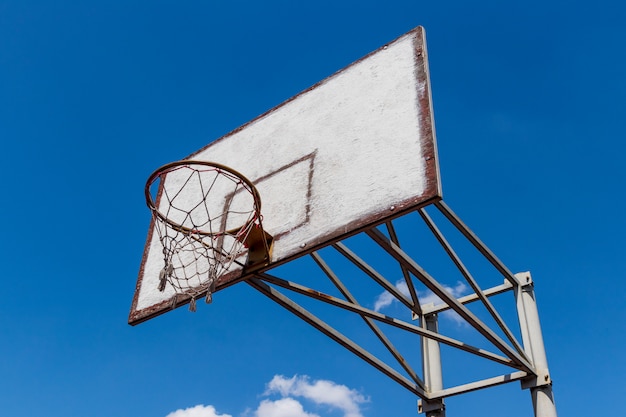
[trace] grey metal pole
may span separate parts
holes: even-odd
[[[439,341],[423,337],[422,342],[424,381],[429,392],[439,391],[443,389],[443,382]],[[445,417],[445,407],[443,399],[428,401],[420,401],[419,406],[419,412],[424,414],[428,417]],[[423,316],[424,324],[426,329],[434,332],[438,332],[438,323],[437,314],[429,314]]]
[[[515,274],[520,284],[515,289],[515,295],[523,342],[525,351],[531,360],[536,373],[536,377],[522,381],[522,388],[530,388],[535,417],[556,417],[557,415],[552,389],[552,383],[548,368],[547,360],[534,290],[533,282],[529,272]]]

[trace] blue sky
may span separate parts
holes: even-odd
[[[267,2],[0,1],[0,174],[3,179],[2,300],[0,304],[0,411],[6,416],[159,416],[194,407],[195,416],[279,416],[268,408],[282,406],[321,416],[409,416],[416,413],[416,397],[242,283],[218,294],[212,306],[201,305],[196,315],[183,308],[133,328],[126,323],[150,217],[143,198],[144,181],[156,167],[185,156],[418,25],[426,28],[444,199],[513,272],[532,271],[559,414],[580,415],[601,403],[604,414],[620,413],[625,392],[623,350],[626,316],[624,189],[624,100],[626,96],[625,11],[619,4],[601,1],[578,5],[554,1],[507,4],[493,1],[428,3],[411,1]],[[448,416],[532,416],[529,393],[514,383],[449,399]],[[444,377],[453,382],[474,369],[452,353]],[[443,325],[462,336],[466,328],[442,317]],[[332,394],[345,402],[328,402]],[[342,318],[324,310],[330,320]],[[504,297],[503,309],[513,301]]]

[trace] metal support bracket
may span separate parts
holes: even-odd
[[[544,386],[553,384],[548,370],[549,369],[537,369],[537,375],[532,375],[528,377],[521,380],[521,389],[527,389]]]
[[[259,266],[263,267],[268,265],[272,255],[274,239],[273,236],[266,232],[260,227],[255,227],[253,226],[244,243],[248,249],[248,256],[247,267],[250,268]]]
[[[531,275],[530,272],[520,272],[522,273],[517,273],[513,276],[517,279],[519,283],[519,287],[523,288],[530,285],[533,285],[534,283]]]
[[[442,415],[445,411],[445,405],[442,400],[424,401],[420,399],[418,402],[418,413],[422,414],[426,414],[427,416],[432,415]]]

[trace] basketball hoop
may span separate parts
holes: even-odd
[[[147,181],[145,189],[146,202],[152,213],[154,224],[163,247],[164,265],[159,276],[159,290],[164,291],[168,282],[177,294],[190,297],[190,311],[196,311],[196,299],[206,292],[206,302],[210,303],[220,277],[240,266],[249,267],[269,262],[273,238],[262,229],[260,195],[252,182],[236,171],[226,166],[211,162],[184,160],[167,164],[155,171]],[[153,191],[157,191],[157,199],[153,199]],[[173,303],[176,304],[177,297],[173,297]],[[247,251],[247,260],[242,260]]]

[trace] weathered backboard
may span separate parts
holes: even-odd
[[[229,166],[241,173],[255,184],[261,196],[264,229],[275,238],[271,262],[267,269],[289,261],[348,236],[441,198],[424,30],[418,27],[212,143],[192,155],[187,159],[210,161]],[[174,289],[158,290],[159,274],[164,264],[162,248],[152,221],[148,234],[129,320],[132,325],[170,310]],[[217,290],[244,279],[241,267],[237,267],[218,281]]]

